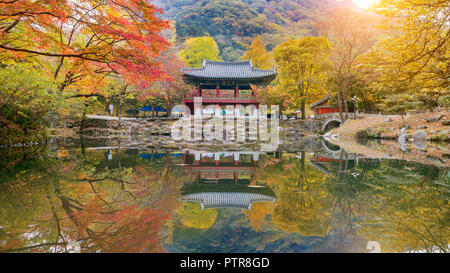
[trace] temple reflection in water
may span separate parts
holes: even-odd
[[[180,201],[185,202],[196,202],[200,203],[202,209],[217,208],[237,208],[250,210],[253,202],[275,202],[276,198],[275,194],[270,187],[261,185],[255,185],[254,177],[254,173],[258,166],[259,156],[264,153],[258,152],[188,152],[184,154],[184,172],[192,178],[193,182],[187,183],[182,187]]]

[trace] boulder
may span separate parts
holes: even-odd
[[[418,128],[419,129],[427,129],[427,126],[423,125],[419,125]]]
[[[426,120],[428,123],[435,122],[439,121],[441,118],[445,116],[446,115],[439,114],[441,115],[437,115],[427,118]]]
[[[427,148],[426,139],[427,133],[423,131],[418,131],[414,134],[413,141],[413,142],[417,149],[422,150],[426,149]]]
[[[415,142],[417,139],[418,141],[421,140],[425,140],[427,136],[427,133],[426,132],[422,130],[419,130],[415,132],[413,137]]]
[[[450,120],[444,120],[440,123],[445,126],[450,126]]]

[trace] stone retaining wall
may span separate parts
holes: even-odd
[[[171,135],[171,126],[177,119],[137,119],[135,120],[125,120],[121,122],[120,128],[118,128],[117,121],[105,120],[86,120],[82,134],[85,136],[97,136],[101,137],[112,136],[137,135],[162,135],[167,136]],[[310,119],[304,120],[296,119],[294,120],[281,120],[279,124],[281,137],[294,141],[302,138],[308,135],[320,134],[320,130],[323,124],[323,120]],[[202,124],[205,124],[208,120],[204,119]],[[267,120],[270,127],[270,119]],[[248,128],[248,121],[245,126]]]

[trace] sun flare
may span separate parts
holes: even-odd
[[[353,3],[357,6],[361,8],[367,9],[373,6],[377,1],[378,0],[352,0]]]

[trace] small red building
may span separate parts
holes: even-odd
[[[314,112],[315,117],[322,115],[332,114],[337,113],[339,113],[339,106],[330,104],[330,97],[328,94],[327,96],[320,100],[315,102],[314,103],[310,105],[310,109]],[[353,102],[347,102],[347,104],[349,112],[353,113],[355,108]]]

